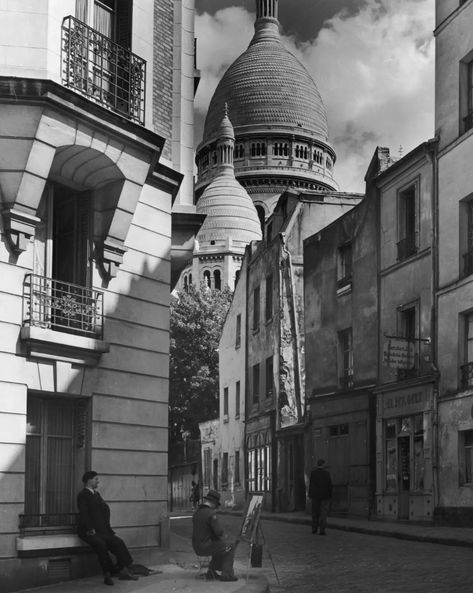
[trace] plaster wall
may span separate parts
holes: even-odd
[[[473,3],[469,0],[460,7],[458,0],[437,0],[436,60],[435,125],[435,130],[440,139],[439,144],[440,151],[447,146],[459,136],[460,122],[459,106],[460,102],[460,61],[466,58],[473,49],[473,32],[471,25],[473,18]]]

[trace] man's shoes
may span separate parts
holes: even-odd
[[[114,581],[113,580],[110,572],[106,572],[108,573],[104,573],[104,584],[107,585],[112,586],[114,585]]]
[[[128,569],[129,568],[124,568],[120,571],[119,576],[119,580],[131,580],[135,581],[138,580],[138,577],[131,573]]]
[[[206,578],[206,580],[221,580],[221,578],[218,574],[213,568],[209,568],[205,576]]]
[[[225,575],[221,574],[223,575],[219,579],[224,582],[229,582],[238,581],[238,578],[234,575]]]

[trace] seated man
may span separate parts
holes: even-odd
[[[124,541],[115,534],[110,525],[110,509],[97,491],[99,481],[98,474],[94,471],[87,471],[82,478],[85,487],[78,495],[77,500],[79,512],[78,534],[80,538],[91,546],[97,555],[104,575],[104,584],[113,586],[112,573],[114,566],[109,552],[113,553],[116,557],[120,580],[135,580],[139,579],[129,569],[133,562],[132,558]]]
[[[220,494],[214,490],[209,490],[202,503],[193,515],[193,527],[192,542],[193,548],[197,555],[202,556],[211,556],[211,559],[206,577],[210,580],[215,579],[219,579],[222,581],[234,581],[238,580],[234,573],[233,567],[234,553],[234,545],[230,543],[225,542],[223,538],[223,530],[217,517],[216,510],[220,503]],[[218,575],[216,571],[221,571],[221,575]]]

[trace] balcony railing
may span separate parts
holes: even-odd
[[[341,388],[344,389],[352,389],[354,386],[354,382],[353,369],[347,369],[341,377],[339,377],[339,383]]]
[[[413,255],[418,252],[417,237],[417,232],[409,235],[397,243],[397,257],[398,261],[403,260]]]
[[[39,532],[49,533],[56,532],[66,532],[74,531],[77,525],[78,517],[78,513],[55,513],[51,514],[19,514],[19,530],[21,535],[22,535],[31,530],[37,534]]]
[[[27,274],[24,281],[23,292],[23,324],[99,339],[103,339],[103,292],[33,274]]]
[[[470,250],[470,251],[464,254],[463,255],[463,273],[464,277],[468,276],[472,274],[473,274],[473,250]]]
[[[460,367],[461,375],[461,389],[468,389],[473,387],[473,362],[468,362],[470,363],[465,364]]]
[[[83,94],[92,100],[140,124],[144,124],[146,65],[145,60],[73,17],[69,16],[63,19],[61,44],[62,60],[62,81],[65,86]]]

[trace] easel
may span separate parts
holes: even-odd
[[[266,542],[262,528],[260,518],[263,500],[263,495],[253,495],[248,503],[239,534],[236,541],[235,548],[240,541],[248,543],[249,547],[246,576],[246,583],[248,583],[248,579],[253,545],[259,545],[258,533],[262,541],[262,545],[266,547],[268,557],[270,561],[279,586],[280,582],[272,556]]]

